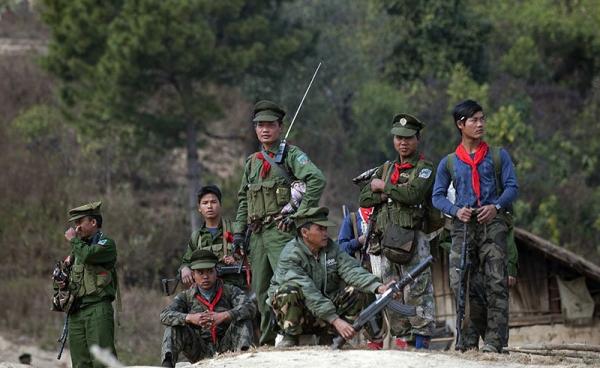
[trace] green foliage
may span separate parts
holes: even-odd
[[[489,85],[485,83],[481,84],[472,79],[471,74],[462,64],[455,64],[449,74],[449,78],[447,92],[451,105],[447,108],[450,113],[456,104],[457,103],[464,100],[469,99],[477,101],[482,106],[489,106],[488,97],[489,89]]]

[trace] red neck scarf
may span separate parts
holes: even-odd
[[[471,177],[472,187],[474,192],[476,196],[478,205],[480,205],[480,198],[481,194],[480,189],[480,180],[478,171],[477,167],[484,159],[489,149],[488,145],[483,141],[481,141],[475,152],[473,160],[462,144],[459,144],[455,152],[457,157],[462,161],[470,166],[471,170]]]
[[[261,178],[265,178],[268,174],[269,173],[271,168],[271,164],[267,161],[262,152],[258,152],[256,156],[258,159],[262,161],[262,167],[260,172],[260,176]],[[268,155],[272,158],[274,157],[274,153],[268,151]]]
[[[218,302],[219,302],[223,292],[223,288],[222,285],[218,287],[217,292],[212,302],[210,302],[202,297],[201,293],[197,293],[195,296],[198,301],[203,304],[207,307],[209,311],[213,311]],[[214,345],[217,343],[217,327],[214,323],[211,329],[211,337]]]
[[[359,208],[360,215],[362,219],[365,223],[368,223],[370,216],[371,215],[373,211],[373,207],[366,208],[362,207]]]
[[[413,168],[414,166],[411,162],[406,162],[401,164],[399,163],[394,163],[394,170],[390,177],[390,181],[393,185],[397,184],[400,176],[401,171],[402,171]],[[419,155],[419,160],[423,160],[424,156],[423,155]]]

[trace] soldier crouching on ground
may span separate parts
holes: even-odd
[[[256,307],[245,294],[242,290],[232,285],[224,284],[217,276],[216,266],[218,259],[213,253],[201,249],[193,252],[190,261],[190,267],[193,272],[194,285],[178,294],[170,305],[161,312],[160,318],[162,324],[166,325],[162,346],[161,357],[163,367],[174,367],[178,359],[179,353],[183,353],[192,363],[225,351],[245,351],[252,345],[252,319],[256,312]]]
[[[377,277],[366,270],[352,257],[340,249],[338,245],[328,237],[327,228],[335,225],[327,219],[328,209],[324,207],[308,208],[305,212],[294,215],[294,219],[298,236],[287,243],[281,254],[279,262],[269,290],[269,300],[276,316],[277,322],[284,335],[279,347],[290,347],[298,344],[299,336],[304,333],[316,333],[319,337],[319,344],[329,344],[333,333],[337,333],[347,340],[353,338],[356,333],[351,324],[365,307],[374,299],[373,293],[383,293],[390,287],[379,282]],[[341,282],[347,285],[344,289]]]

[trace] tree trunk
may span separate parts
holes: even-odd
[[[200,220],[197,211],[197,192],[200,187],[200,166],[198,158],[197,123],[192,110],[193,97],[193,88],[189,81],[183,81],[180,85],[180,91],[184,112],[186,119],[186,146],[187,154],[186,158],[187,170],[186,176],[188,193],[187,208],[192,232],[196,230],[200,227]]]

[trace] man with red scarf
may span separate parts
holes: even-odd
[[[430,245],[423,230],[430,201],[434,175],[434,167],[418,150],[420,134],[424,124],[412,115],[406,114],[398,114],[393,119],[391,132],[395,149],[398,155],[394,161],[385,163],[377,170],[369,184],[363,187],[360,197],[360,207],[376,207],[371,216],[375,216],[375,226],[368,242],[372,271],[385,283],[392,279],[397,279],[430,255]],[[391,334],[396,336],[395,345],[402,350],[407,347],[407,341],[413,341],[416,348],[428,348],[430,338],[434,324],[434,306],[431,270],[427,269],[404,292],[405,303],[420,306],[418,316],[406,318],[389,310]],[[369,344],[372,349],[375,344]]]
[[[184,354],[192,363],[226,351],[245,351],[252,345],[252,319],[256,312],[256,307],[240,288],[229,284],[225,284],[217,278],[216,265],[219,259],[211,252],[200,248],[192,253],[189,266],[193,273],[194,285],[178,294],[170,305],[163,310],[160,315],[161,323],[166,326],[161,349],[162,367],[174,367],[180,353]]]
[[[518,187],[513,163],[505,149],[499,149],[500,168],[495,167],[493,149],[489,147],[483,139],[485,128],[485,118],[482,107],[474,101],[466,100],[457,105],[453,112],[453,119],[461,135],[461,142],[454,153],[442,159],[438,167],[432,197],[434,206],[443,212],[454,217],[451,233],[452,237],[452,246],[449,263],[450,282],[455,295],[458,295],[459,279],[458,271],[462,244],[465,239],[470,249],[469,258],[471,262],[468,293],[470,322],[463,330],[463,343],[462,350],[477,349],[479,344],[479,337],[483,338],[484,345],[481,351],[499,353],[507,341],[508,307],[507,242],[509,218],[509,210],[518,193]],[[446,197],[447,189],[452,181],[456,191],[456,199],[453,205]],[[467,234],[463,233],[466,222]]]
[[[302,211],[311,207],[317,207],[326,182],[324,175],[318,167],[296,146],[288,144],[281,163],[274,162],[280,143],[280,137],[283,131],[283,119],[286,113],[282,107],[268,100],[263,100],[255,103],[253,118],[254,129],[260,145],[260,151],[249,156],[246,160],[238,195],[238,208],[234,227],[234,245],[242,245],[247,227],[252,230],[249,255],[252,271],[252,289],[256,294],[259,311],[261,315],[260,328],[261,332],[260,345],[274,345],[276,334],[270,323],[271,311],[266,303],[269,284],[279,260],[280,254],[286,243],[294,237],[293,225],[290,219],[282,216],[282,211],[292,200],[292,185],[301,182],[305,184],[305,192],[296,211]]]

